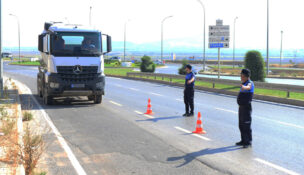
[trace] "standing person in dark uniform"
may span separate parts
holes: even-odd
[[[251,122],[252,120],[251,116],[252,110],[251,102],[253,97],[254,91],[254,84],[250,79],[250,70],[248,69],[242,69],[241,74],[241,79],[242,83],[241,86],[240,91],[237,98],[237,102],[239,106],[239,127],[241,135],[241,141],[236,143],[236,145],[241,146],[245,148],[251,146],[252,138]]]
[[[182,116],[186,117],[189,117],[194,115],[194,92],[195,76],[193,72],[192,71],[192,66],[190,65],[186,65],[186,73],[187,73],[185,78],[185,82],[184,97],[185,109],[186,113]],[[189,113],[189,106],[191,111]]]

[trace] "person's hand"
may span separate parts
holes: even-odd
[[[244,89],[244,87],[242,83],[240,86],[243,91]]]
[[[189,80],[188,79],[187,84],[191,84],[191,80]]]

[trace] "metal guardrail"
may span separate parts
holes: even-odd
[[[290,92],[304,93],[304,87],[302,86],[293,85],[279,84],[268,83],[260,82],[254,82],[256,88],[263,89],[275,90],[286,91],[287,95],[286,97],[289,98],[290,96]],[[154,77],[155,81],[159,76],[163,81],[166,77],[171,83],[173,79],[182,79],[186,78],[182,75],[163,74],[157,73],[142,73],[128,72],[126,77],[136,77],[145,78]],[[200,81],[212,83],[212,87],[215,88],[216,84],[220,84],[236,86],[240,86],[240,81],[234,80],[220,79],[212,78],[200,77],[196,77],[196,81]]]

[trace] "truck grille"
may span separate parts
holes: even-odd
[[[97,76],[98,78],[98,66],[81,66],[81,72],[77,73],[74,72],[75,66],[57,66],[57,72],[60,79],[64,81],[80,83],[82,82],[86,82],[92,80],[94,80]]]

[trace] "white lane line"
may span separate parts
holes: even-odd
[[[177,101],[183,102],[183,100],[181,99],[174,99]]]
[[[237,114],[238,114],[238,112],[231,110],[220,108],[216,108],[214,109],[219,110],[232,113]]]
[[[145,114],[139,111],[133,111],[136,113],[140,115],[142,115],[148,118],[154,119],[156,117],[154,117],[150,115]]]
[[[139,91],[139,89],[133,88],[127,88],[134,91]]]
[[[143,115],[148,118],[154,119],[155,117],[145,114]]]
[[[53,132],[58,140],[61,146],[67,154],[68,157],[71,162],[71,163],[78,175],[86,175],[86,173],[81,165],[74,154],[73,153],[71,149],[68,145],[64,138],[58,130],[48,115],[45,111],[40,105],[36,99],[32,96],[31,95],[32,100],[36,103],[39,110],[42,113],[43,117],[47,122],[51,128]],[[19,87],[22,86],[24,87],[28,94],[32,94],[31,90],[26,86],[25,85],[18,81],[14,80],[18,86],[19,83]]]
[[[158,96],[163,96],[163,95],[156,93],[150,92],[149,94],[155,95]]]
[[[192,136],[194,136],[202,139],[208,141],[212,140],[208,138],[200,135],[194,134],[193,135],[192,132],[177,126],[173,128],[175,128],[175,129],[179,130],[188,134],[192,134]]]
[[[113,101],[108,101],[111,103],[118,106],[122,106],[122,105],[118,103]]]
[[[143,115],[143,113],[138,111],[133,111],[136,113],[140,115]]]
[[[303,129],[304,129],[304,127],[302,126],[297,125],[285,122],[275,120],[262,117],[254,115],[253,116],[254,118],[258,118],[262,120],[266,120],[268,121],[277,123],[283,125],[296,128]],[[238,112],[226,109],[220,108],[215,108],[215,109],[228,112],[236,114],[238,114]]]
[[[302,126],[297,125],[293,124],[280,121],[278,121],[271,119],[266,118],[258,116],[253,116],[256,118],[263,119],[261,120],[266,120],[272,122],[279,123],[279,124],[291,127],[302,129],[304,129],[304,127]]]
[[[301,175],[295,172],[284,168],[269,162],[258,158],[255,158],[254,160],[266,165],[278,170],[288,174],[291,175]]]

